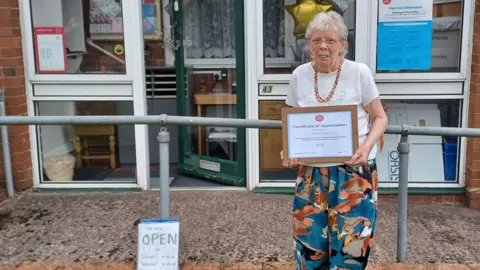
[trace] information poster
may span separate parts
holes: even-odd
[[[139,223],[138,232],[138,247],[137,270],[175,270],[179,269],[179,220],[146,220]]]
[[[431,67],[432,45],[432,22],[433,0],[379,0],[379,12],[377,42],[377,70],[429,70]]]
[[[37,73],[42,74],[46,74],[67,73],[67,67],[66,46],[65,35],[63,27],[35,27],[34,30],[35,56]]]

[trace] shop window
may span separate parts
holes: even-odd
[[[120,74],[125,74],[125,53],[124,49],[122,4],[120,0],[53,0],[37,1],[31,0],[31,6],[36,69],[36,73],[57,74],[93,74],[97,73]]]
[[[413,19],[406,15],[404,20],[401,15],[396,17],[393,20],[388,18],[388,8],[385,8],[389,2],[383,1],[379,1],[379,10],[377,36],[377,73],[410,73],[433,72],[460,72],[461,47],[463,18],[462,12],[464,2],[461,0],[433,0],[431,23],[429,18]],[[429,8],[427,8],[425,13],[430,14]]]
[[[135,138],[133,125],[114,125],[107,124],[103,125],[43,125],[38,127],[39,165],[42,182],[61,182],[76,183],[88,181],[93,181],[101,183],[112,183],[116,182],[127,183],[136,182],[135,160]],[[36,107],[36,115],[43,116],[101,115],[133,115],[133,102],[99,101],[40,101],[35,103]]]
[[[456,137],[422,136],[409,136],[410,150],[409,179],[411,183],[454,183],[458,181],[460,139]],[[391,126],[405,124],[419,126],[442,127],[461,127],[462,100],[446,99],[442,100],[382,100]],[[261,182],[294,182],[296,178],[296,170],[283,168],[281,162],[279,153],[282,149],[282,139],[281,130],[269,129],[261,129],[260,134],[260,176]],[[397,146],[401,136],[386,134],[384,138],[384,148],[377,153],[378,180],[383,183],[397,183],[399,175]],[[264,100],[259,103],[259,119],[266,120],[281,120],[281,108],[286,106],[283,100]]]
[[[294,4],[298,1],[292,0],[263,0],[263,32],[264,54],[264,74],[289,74],[299,65],[311,60],[306,41],[303,35],[304,31],[296,32],[293,16],[286,10],[285,6]],[[318,4],[322,6],[325,10],[334,10],[342,14],[346,25],[349,29],[348,42],[348,46],[346,58],[352,60],[354,59],[355,38],[355,1],[334,0],[336,1],[324,1]],[[308,16],[309,9],[305,8],[306,14],[301,13],[294,16]],[[303,1],[299,1],[300,6]]]
[[[36,74],[126,74],[125,56],[124,31],[126,26],[124,22],[122,0],[30,0],[36,70]],[[159,45],[162,7],[159,0],[137,0],[142,2],[142,21],[145,40],[155,41],[155,45]]]
[[[409,180],[413,183],[434,183],[457,182],[457,176],[460,145],[460,139],[457,137],[423,136],[414,135],[409,137],[410,147]],[[441,127],[461,127],[462,104],[462,100],[446,99],[442,100],[382,100],[390,125],[397,125],[406,124],[414,126]],[[389,183],[394,182],[398,182],[398,157],[397,146],[401,136],[388,134],[384,136],[385,141],[383,150],[377,154],[377,162],[379,181]]]

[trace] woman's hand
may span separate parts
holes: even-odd
[[[350,161],[346,161],[345,164],[349,166],[354,167],[364,166],[368,164],[368,157],[371,149],[370,149],[364,145],[363,145],[359,147],[352,157]]]
[[[283,154],[283,149],[280,153],[280,156],[282,161],[282,165],[285,167],[290,168],[294,168],[298,167],[301,163],[298,162],[298,159],[284,159]]]

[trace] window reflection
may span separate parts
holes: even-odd
[[[300,64],[310,61],[306,40],[302,37],[294,37],[294,21],[291,15],[285,10],[285,6],[297,3],[295,0],[263,0],[263,22],[264,62],[264,74],[289,74]],[[335,0],[332,9],[343,15],[345,23],[349,30],[347,59],[354,60],[355,36],[355,1],[351,0]]]

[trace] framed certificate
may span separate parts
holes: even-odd
[[[283,154],[284,158],[296,158],[299,162],[306,163],[336,163],[350,160],[353,155],[358,148],[358,132],[357,105],[347,105],[343,106],[329,106],[297,108],[282,108],[282,115]]]

